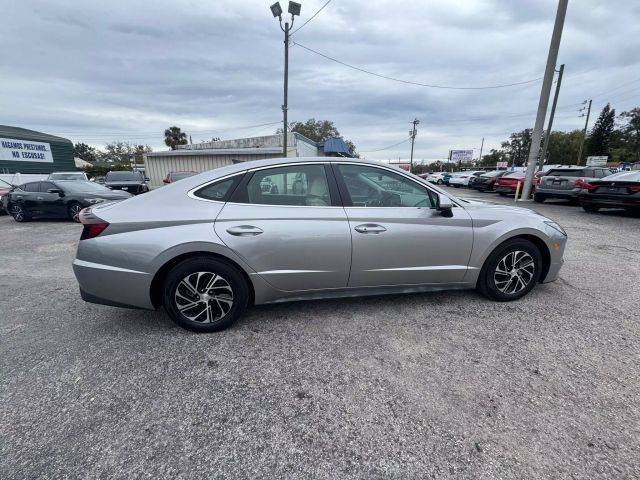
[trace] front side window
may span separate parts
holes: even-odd
[[[270,205],[307,206],[331,206],[331,199],[324,165],[299,165],[295,166],[278,167],[255,171],[247,185],[247,195],[248,203]]]
[[[23,191],[30,192],[39,192],[39,186],[40,182],[31,182],[33,183],[28,183],[23,185],[21,188]]]
[[[349,194],[352,206],[361,207],[423,207],[430,208],[436,205],[427,189],[400,175],[380,168],[358,165],[339,165],[338,170]]]
[[[46,181],[40,183],[40,192],[45,193],[50,189],[59,189],[59,187],[55,184],[51,182],[46,182]]]

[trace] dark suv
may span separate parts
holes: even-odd
[[[141,172],[133,171],[111,171],[106,174],[104,184],[107,187],[113,190],[121,190],[126,191],[135,195],[147,192],[150,190],[146,182],[147,180]]]
[[[612,174],[610,169],[602,167],[587,167],[577,168],[557,168],[549,170],[540,180],[536,188],[534,196],[534,201],[541,203],[548,198],[557,198],[569,200],[572,203],[577,203],[579,195],[583,188],[583,184],[587,184],[591,181],[599,180]]]

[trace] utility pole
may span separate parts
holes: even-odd
[[[526,173],[521,199],[528,200],[530,195],[542,138],[542,133],[555,69],[568,2],[568,0],[559,0],[548,56],[539,102],[537,114],[533,132]]]
[[[410,171],[413,172],[413,165],[414,145],[415,139],[417,132],[417,125],[421,122],[416,118],[415,118],[412,123],[413,123],[413,128],[411,132],[410,130],[411,142],[410,167]]]
[[[482,156],[484,140],[484,136],[482,139],[480,151],[478,162],[478,164],[480,164],[482,160]]]
[[[587,130],[591,107],[592,105],[592,100],[590,99],[588,103],[588,107],[586,117],[585,125],[583,131],[583,135],[580,147],[578,156],[577,165],[580,165],[582,161],[582,154],[586,138],[586,134]],[[584,106],[581,110],[582,111],[584,110]],[[584,116],[584,112],[583,114],[580,116]]]
[[[556,85],[556,88],[549,121],[543,147],[542,153],[540,157],[541,165],[541,169],[544,164],[546,160],[546,156],[549,143],[555,112],[563,75],[564,68],[565,64],[562,64],[559,71],[558,78]]]

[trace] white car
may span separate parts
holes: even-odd
[[[54,172],[49,174],[46,180],[71,180],[86,181],[90,181],[90,180],[86,173],[77,171],[75,172]]]
[[[469,180],[471,177],[473,172],[459,172],[451,175],[449,179],[449,185],[458,188],[461,186],[468,186]]]
[[[428,182],[436,184],[441,185],[444,183],[444,175],[449,172],[435,172],[437,173],[432,173],[427,176],[426,179]]]

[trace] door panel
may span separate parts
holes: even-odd
[[[40,182],[40,192],[37,196],[37,202],[38,208],[44,215],[57,217],[60,216],[66,216],[65,206],[62,197],[56,193],[48,193],[47,189],[56,189],[60,187],[50,182]]]
[[[449,218],[444,217],[437,211],[427,208],[370,208],[348,207],[346,209],[352,231],[353,243],[353,254],[349,286],[407,285],[414,284],[453,283],[462,281],[467,270],[473,239],[471,219],[465,210],[459,207],[453,209],[453,216]],[[364,224],[373,224],[385,229],[379,233],[360,233],[357,228]]]

